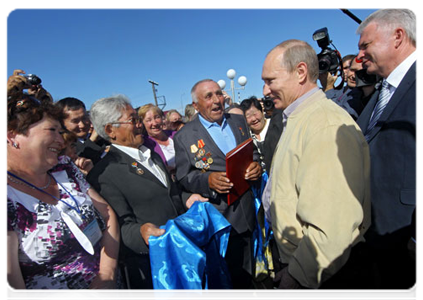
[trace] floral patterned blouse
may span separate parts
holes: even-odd
[[[99,270],[100,252],[100,244],[98,241],[94,246],[95,254],[91,255],[81,246],[60,215],[61,210],[69,210],[63,201],[75,207],[74,201],[77,201],[82,217],[78,227],[83,231],[91,222],[97,220],[102,231],[105,227],[100,215],[96,210],[87,192],[90,187],[79,170],[66,155],[59,158],[59,164],[49,172],[58,183],[61,200],[58,205],[47,204],[8,185],[8,231],[15,231],[18,236],[19,246],[18,255],[21,270],[27,289],[87,289]],[[69,196],[71,192],[73,199]]]

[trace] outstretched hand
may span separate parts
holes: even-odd
[[[155,236],[157,237],[162,235],[166,232],[165,231],[164,229],[161,229],[155,225],[151,223],[146,223],[142,225],[140,229],[141,233],[141,235],[147,246],[149,243],[148,241],[150,236]]]
[[[187,208],[189,209],[194,203],[194,202],[198,201],[203,202],[207,202],[208,200],[208,198],[203,197],[199,194],[193,194],[187,199],[186,204]]]

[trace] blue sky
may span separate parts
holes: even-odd
[[[312,38],[313,31],[324,27],[328,28],[330,37],[342,56],[357,52],[357,44],[359,37],[355,34],[358,24],[339,9],[159,9],[122,9],[118,10],[32,9],[28,10],[18,9],[10,12],[7,21],[7,77],[18,68],[37,75],[43,80],[43,84],[56,100],[69,96],[79,98],[85,102],[88,109],[95,100],[120,93],[127,95],[135,107],[154,101],[150,79],[158,83],[157,95],[166,97],[166,110],[174,108],[179,110],[191,101],[190,90],[194,83],[201,79],[210,78],[216,80],[225,79],[227,91],[230,84],[226,74],[227,70],[232,68],[237,71],[236,81],[243,74],[248,80],[245,90],[236,90],[236,98],[243,99],[252,95],[262,97],[261,69],[265,56],[270,49],[284,40],[294,38],[307,41],[320,53],[320,49]],[[350,9],[352,13],[363,20],[374,10]]]

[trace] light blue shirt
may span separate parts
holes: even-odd
[[[235,137],[229,125],[226,120],[225,116],[223,116],[222,126],[215,122],[211,123],[205,119],[199,114],[198,116],[201,123],[211,136],[214,141],[219,148],[225,155],[237,146],[236,142]]]

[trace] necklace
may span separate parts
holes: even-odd
[[[23,185],[29,187],[34,190],[38,188],[39,189],[43,190],[49,187],[51,182],[51,175],[49,174],[48,178],[48,182],[45,186],[41,187],[36,187],[32,185],[27,184],[27,183],[20,180],[17,180],[13,178],[13,177],[8,174],[7,177],[9,180],[17,184]]]

